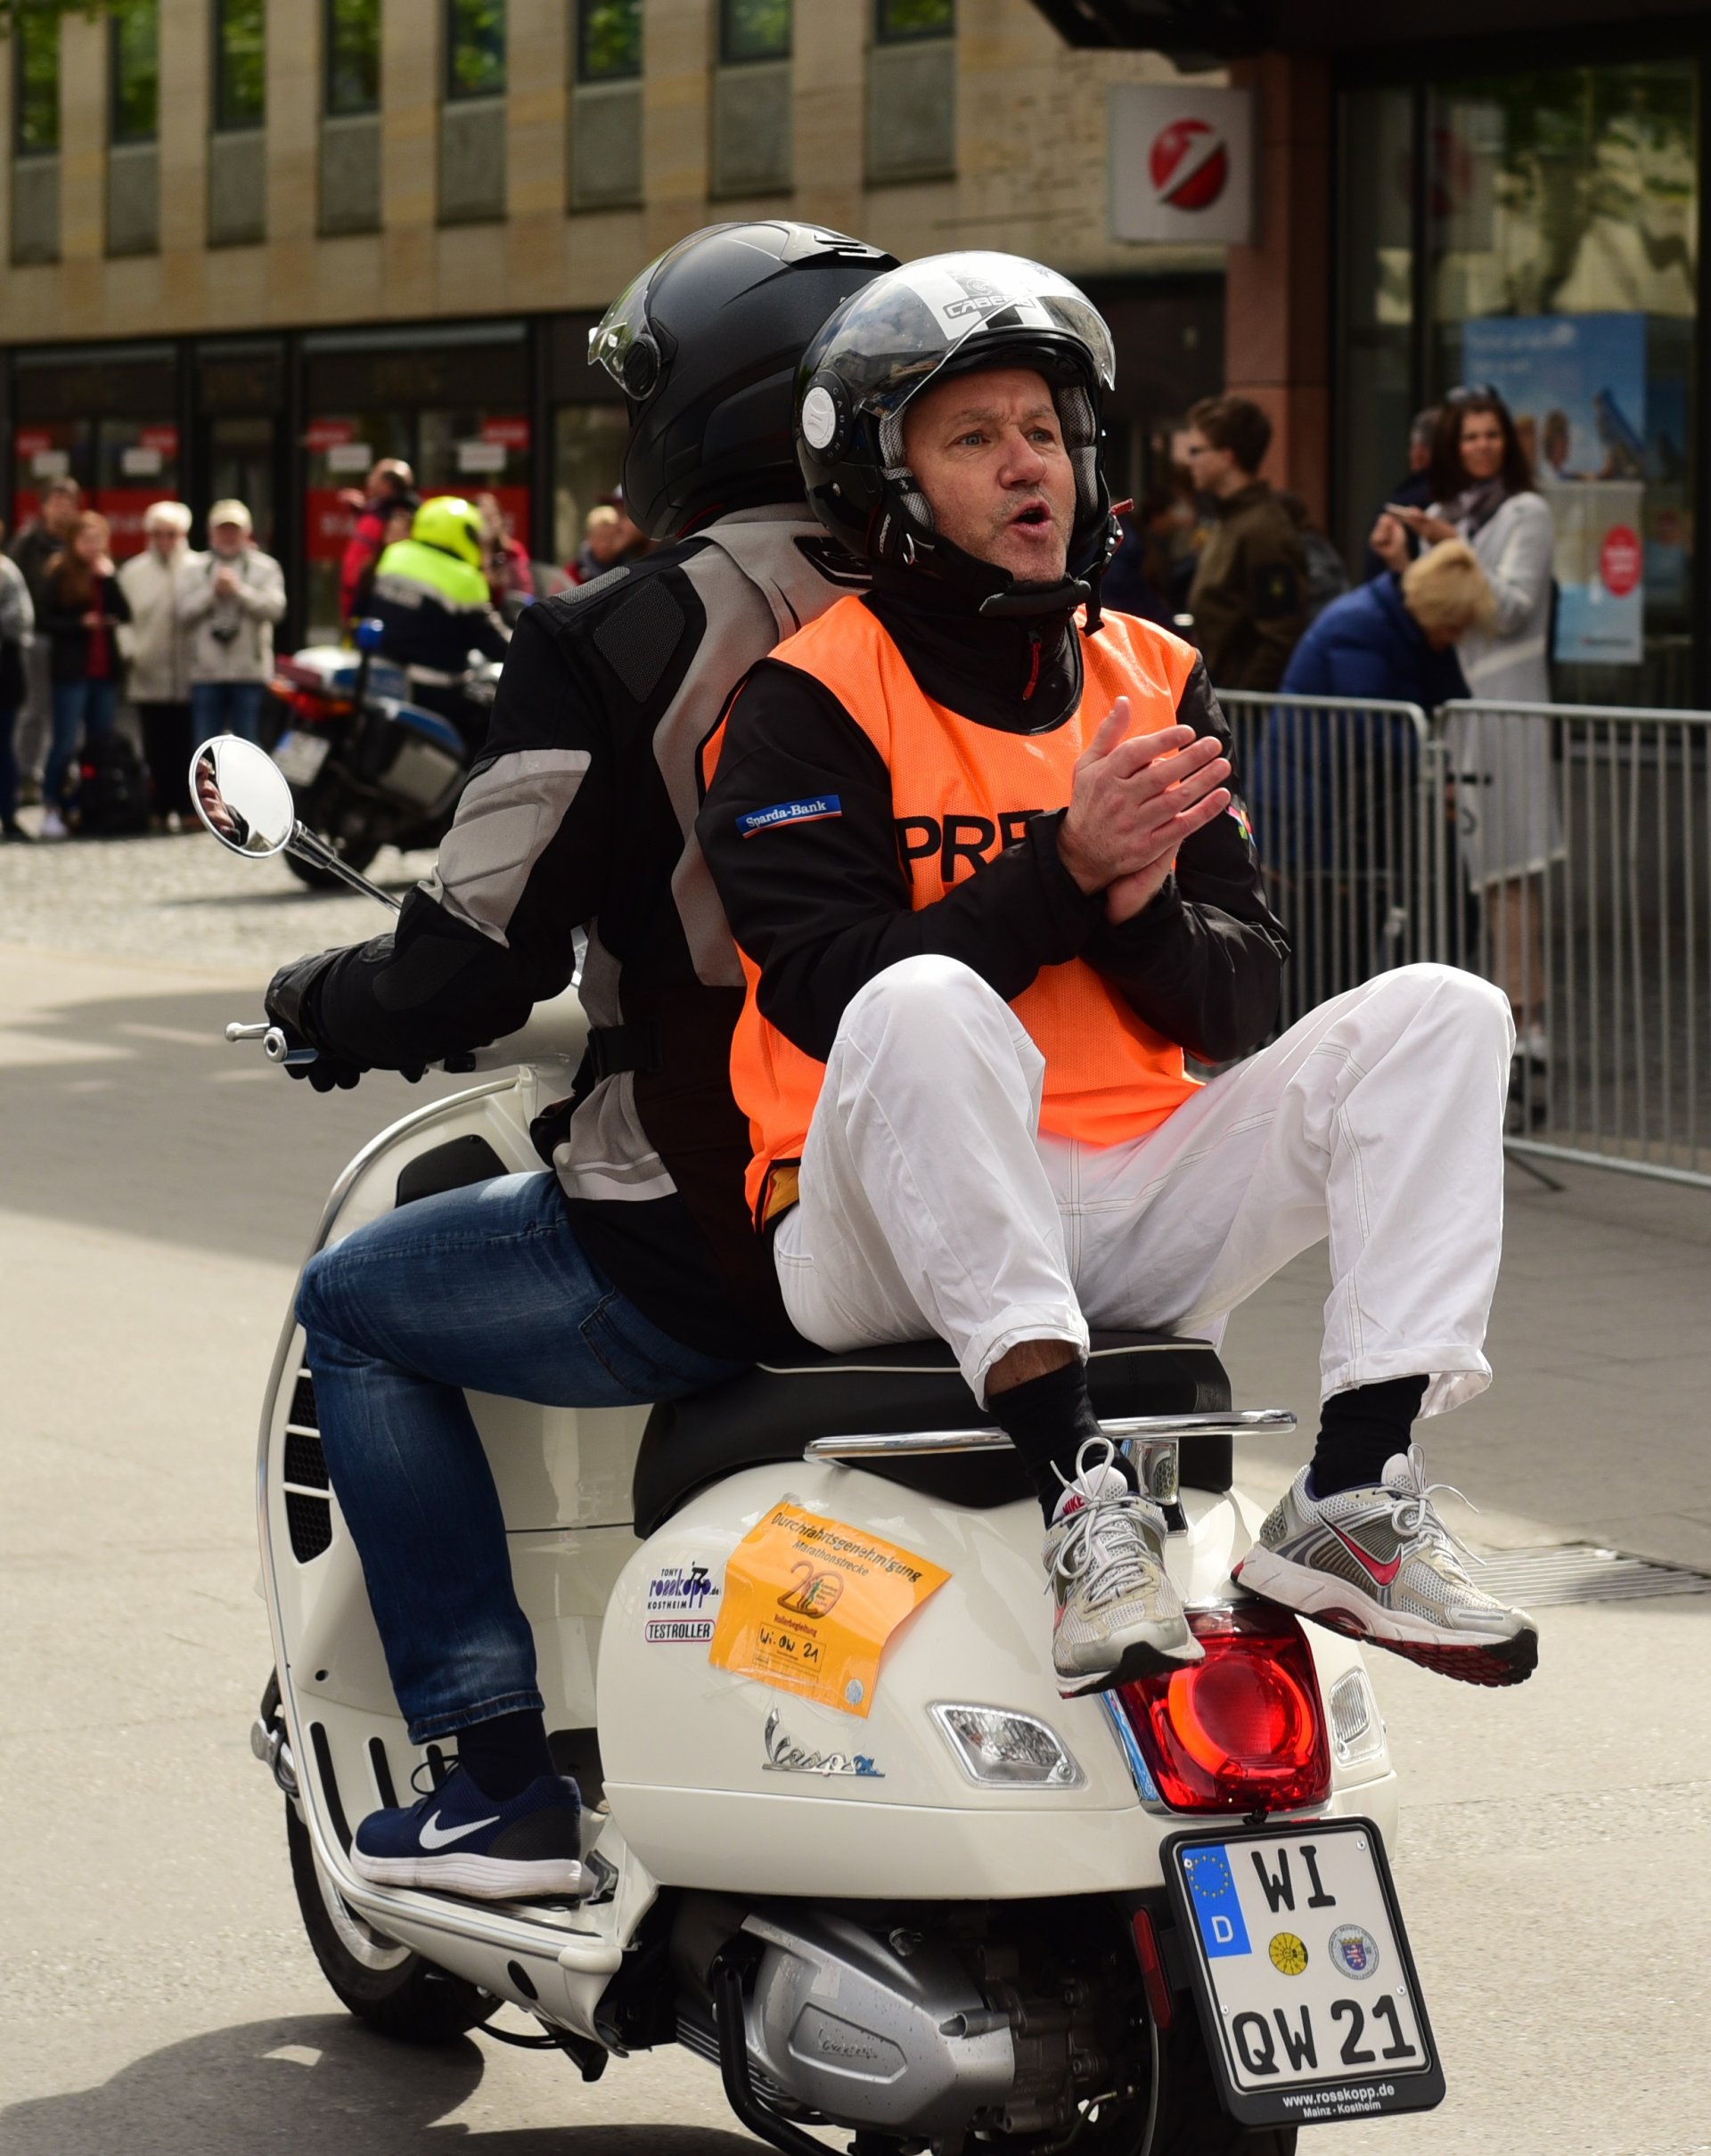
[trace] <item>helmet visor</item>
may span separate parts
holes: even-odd
[[[991,342],[995,352],[1038,335],[1042,344],[1079,347],[1098,387],[1109,392],[1115,380],[1115,353],[1109,331],[1093,303],[1069,281],[1044,265],[1005,254],[970,251],[924,258],[880,277],[848,301],[811,346],[804,362],[803,381],[824,366],[840,377],[855,407],[883,419],[896,413],[954,357],[972,361],[979,343]]]
[[[647,294],[652,282],[667,257],[662,255],[641,271],[609,307],[598,324],[588,334],[588,363],[602,367],[620,388],[626,388],[625,363],[636,344],[648,331]]]

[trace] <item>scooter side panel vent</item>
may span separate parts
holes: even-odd
[[[1478,1588],[1500,1600],[1532,1608],[1544,1605],[1606,1602],[1711,1592],[1711,1572],[1582,1543],[1498,1552],[1469,1570]]]
[[[329,1479],[323,1454],[318,1437],[297,1429],[288,1429],[285,1438],[283,1479],[289,1484],[313,1490],[323,1490],[329,1488]]]
[[[328,1496],[310,1494],[328,1491],[330,1481],[318,1432],[318,1417],[312,1378],[306,1368],[296,1374],[283,1447],[282,1476],[290,1545],[298,1563],[307,1564],[325,1552],[332,1541],[332,1505]]]
[[[330,1500],[288,1490],[284,1494],[291,1544],[293,1556],[299,1563],[307,1563],[320,1556],[331,1546],[332,1535]]]

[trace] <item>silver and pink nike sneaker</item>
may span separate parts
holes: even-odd
[[[1043,1560],[1054,1600],[1053,1663],[1061,1696],[1078,1696],[1199,1662],[1204,1657],[1165,1565],[1166,1519],[1158,1506],[1138,1495],[1115,1464],[1115,1448],[1108,1438],[1090,1437],[1080,1445],[1075,1479],[1067,1482],[1044,1545]]]
[[[1418,1445],[1388,1460],[1381,1486],[1354,1489],[1320,1499],[1309,1494],[1309,1469],[1304,1469],[1261,1526],[1258,1540],[1232,1573],[1243,1587],[1333,1629],[1386,1649],[1463,1682],[1505,1686],[1525,1681],[1537,1665],[1537,1627],[1527,1612],[1505,1606],[1476,1587],[1463,1562],[1478,1562],[1440,1520],[1431,1499],[1443,1484],[1429,1484]]]

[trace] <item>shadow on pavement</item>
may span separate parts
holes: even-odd
[[[409,1110],[471,1083],[435,1074],[413,1087],[392,1074],[372,1074],[353,1091],[322,1094],[266,1063],[255,1043],[228,1044],[222,1036],[226,1021],[260,1017],[262,979],[252,997],[224,989],[96,999],[10,1022],[8,1031],[36,1046],[29,1057],[0,1064],[0,1201],[8,1210],[265,1260],[298,1262],[306,1249],[336,1174],[368,1139]]]
[[[757,2145],[744,2136],[704,2127],[576,2123],[579,2107],[585,2108],[583,2085],[566,2062],[542,2060],[542,2071],[562,2078],[563,2126],[491,2130],[444,2121],[477,2090],[488,2060],[477,2041],[465,2038],[442,2050],[418,2050],[376,2037],[341,2015],[257,2021],[198,2036],[140,2058],[96,2087],[14,2104],[0,2113],[0,2147],[10,2156],[249,2156],[263,2151],[313,2150],[315,2156],[426,2156],[451,2147],[500,2156],[741,2156]]]

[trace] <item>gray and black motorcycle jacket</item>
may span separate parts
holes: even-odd
[[[304,1030],[319,1047],[364,1066],[398,1068],[471,1049],[506,1035],[571,980],[578,935],[586,937],[579,991],[594,1032],[569,1102],[537,1145],[551,1157],[586,1254],[655,1325],[689,1347],[741,1358],[790,1345],[768,1252],[749,1228],[742,1193],[749,1133],[729,1089],[729,1041],[744,998],[741,966],[697,841],[698,751],[743,674],[782,640],[865,577],[799,507],[736,511],[676,545],[525,610],[511,643],[487,738],[429,879],[410,894],[393,932],[336,954],[307,997]]]

